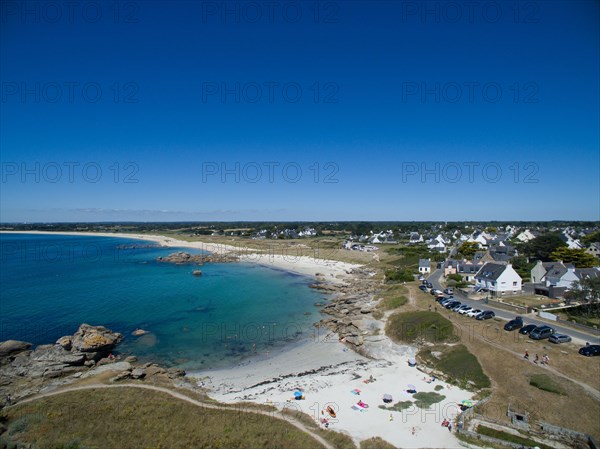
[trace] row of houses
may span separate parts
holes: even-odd
[[[317,231],[313,228],[309,227],[305,227],[305,228],[301,230],[293,229],[285,229],[277,231],[268,231],[265,229],[260,230],[255,233],[252,238],[255,239],[268,239],[266,238],[275,239],[282,238],[295,239],[309,237],[313,237],[317,235]]]
[[[571,264],[566,264],[561,261],[555,262],[544,262],[538,261],[531,271],[531,280],[533,284],[535,293],[555,298],[563,296],[565,292],[572,288],[573,284],[584,279],[600,277],[600,267],[586,268],[577,268]]]

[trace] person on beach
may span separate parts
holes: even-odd
[[[542,359],[542,364],[547,365],[549,361],[549,356],[546,354],[545,353]]]
[[[393,415],[390,413],[389,417],[389,421],[393,421]]]
[[[529,360],[529,355],[528,351],[525,351],[525,353],[524,358],[528,360]]]
[[[429,307],[429,312],[431,312],[432,308],[430,304]]]
[[[535,358],[534,363],[537,364],[539,360],[539,357],[537,353],[535,356]]]
[[[450,433],[452,430],[452,426],[450,422],[448,425],[448,429]]]

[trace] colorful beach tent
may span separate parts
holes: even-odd
[[[388,394],[384,394],[383,397],[383,402],[387,403],[391,403],[393,400],[392,395]]]
[[[409,366],[413,367],[416,366],[417,363],[415,358],[409,358],[408,361]]]

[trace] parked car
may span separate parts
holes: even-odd
[[[431,282],[427,281],[425,281],[425,286],[426,284],[427,288],[431,288],[429,289],[433,288],[433,286]]]
[[[426,292],[428,290],[426,286],[424,285],[420,285],[419,288],[421,290],[424,292]]]
[[[457,312],[459,308],[463,306],[463,305],[459,300],[455,305],[450,308],[451,311]]]
[[[458,310],[459,315],[460,314],[465,315],[474,309],[470,306],[464,305],[466,306],[460,307],[462,308]]]
[[[504,330],[509,331],[511,331],[522,328],[524,324],[522,318],[520,317],[515,317],[515,318],[511,320],[504,325]]]
[[[475,317],[483,311],[479,309],[474,309],[470,311],[465,314],[469,317]]]
[[[569,342],[572,340],[571,337],[565,334],[554,334],[549,337],[549,342],[557,344]]]
[[[418,280],[420,281],[424,281],[425,279],[423,275],[419,275]]]
[[[439,301],[440,305],[444,306],[444,307],[450,302],[456,300],[453,298],[446,298]]]
[[[583,355],[588,357],[593,356],[600,356],[600,345],[587,345],[581,348],[580,348],[578,352]]]
[[[460,304],[460,301],[453,300],[446,303],[444,307],[447,309],[450,309],[454,307],[455,305]]]
[[[544,326],[539,326],[537,327],[529,333],[529,338],[536,340],[540,340],[548,338],[555,332],[553,328],[549,326],[543,325]]]
[[[527,335],[531,333],[537,326],[533,324],[530,324],[523,326],[519,331],[520,334]]]
[[[449,294],[447,295],[452,295],[453,293],[453,288],[451,287],[447,287],[449,288],[444,289],[444,293]]]
[[[476,318],[478,320],[486,320],[495,317],[495,313],[493,311],[487,310],[488,311],[484,311],[477,315]]]

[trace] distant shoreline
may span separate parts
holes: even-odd
[[[125,233],[115,233],[72,231],[11,231],[1,230],[0,234],[60,235],[123,238],[148,241],[156,243],[163,247],[199,249],[213,253],[221,253],[226,254],[239,253],[240,261],[281,270],[313,278],[319,273],[323,275],[325,280],[332,283],[340,283],[351,277],[350,270],[361,267],[361,265],[332,260],[318,259],[307,256],[292,256],[280,254],[272,254],[262,253],[255,248],[197,241],[193,242],[186,241],[160,235]]]

